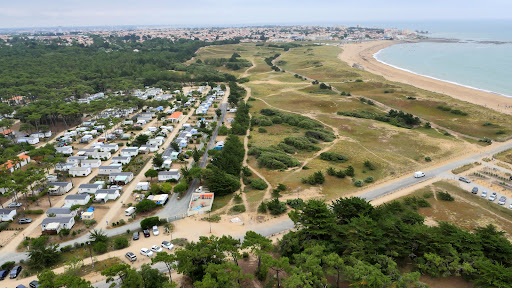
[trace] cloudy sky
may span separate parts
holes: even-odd
[[[203,26],[281,24],[355,24],[359,22],[441,20],[502,19],[512,19],[512,0],[344,0],[316,0],[312,1],[294,0],[198,0],[191,1],[161,0],[51,0],[47,1],[37,0],[0,0],[0,28],[30,27],[81,26],[125,25],[150,25]]]

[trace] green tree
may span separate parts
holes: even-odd
[[[284,272],[291,272],[291,268],[288,257],[283,257],[275,259],[274,259],[271,255],[265,254],[263,258],[262,258],[265,269],[266,270],[270,268],[274,273],[275,271],[275,275],[277,282],[277,287],[280,287],[280,274]]]
[[[256,272],[257,276],[260,272],[261,268],[261,262],[262,256],[269,252],[272,248],[272,241],[269,239],[253,231],[247,231],[245,235],[244,240],[242,245],[242,249],[250,248],[252,252],[257,256],[258,262]]]
[[[201,154],[199,150],[195,147],[194,148],[192,151],[192,155],[194,162],[196,162],[197,163],[200,159],[202,155]]]
[[[152,161],[153,166],[157,168],[159,168],[163,166],[164,160],[161,153],[156,153],[153,158]]]
[[[125,248],[129,246],[129,242],[127,238],[121,237],[119,237],[114,239],[114,248],[117,249],[121,249]]]
[[[232,263],[225,263],[227,262],[219,264],[209,263],[205,271],[205,274],[202,280],[194,282],[194,287],[199,288],[205,288],[228,287],[242,287],[242,282],[252,278],[252,275],[243,273],[240,267]]]
[[[126,288],[138,288],[143,287],[143,281],[141,276],[134,269],[130,268],[130,264],[126,264],[117,264],[102,270],[100,275],[107,276],[106,282],[109,283],[115,281],[115,277],[119,277],[121,281],[121,287]],[[115,285],[115,283],[112,284]]]
[[[333,212],[337,219],[338,223],[343,224],[349,223],[352,218],[360,216],[367,216],[371,215],[374,209],[372,205],[365,200],[361,198],[357,197],[351,197],[349,198],[340,198],[332,202],[331,206],[330,206]]]
[[[42,269],[48,267],[50,267],[58,262],[61,256],[59,249],[59,244],[50,244],[47,236],[40,236],[42,237],[35,238],[31,240],[28,253],[29,255],[29,266],[34,269]]]
[[[175,251],[178,263],[177,272],[183,274],[189,277],[194,281],[201,281],[206,273],[206,269],[209,264],[223,264],[225,259],[225,254],[220,245],[217,237],[213,236],[207,237],[201,236],[198,242],[187,243],[184,249],[179,249]]]
[[[133,143],[137,146],[141,146],[146,144],[147,143],[149,139],[149,135],[143,134],[139,134],[135,139]]]
[[[177,257],[173,254],[169,254],[165,252],[158,252],[155,257],[154,256],[151,260],[152,264],[154,264],[160,262],[164,263],[168,269],[170,282],[173,283],[172,276],[172,271],[176,269],[177,265]]]
[[[108,238],[105,232],[101,229],[97,230],[98,229],[94,229],[90,232],[89,236],[89,240],[90,240],[93,242],[107,242]]]
[[[151,178],[151,182],[154,177],[158,177],[158,171],[157,171],[153,169],[150,169],[145,172],[144,176],[147,177]]]
[[[304,228],[303,233],[314,239],[321,240],[329,240],[332,232],[335,226],[335,218],[325,202],[317,199],[311,199],[298,209],[292,211],[288,214],[290,218],[298,228]]]
[[[139,212],[145,212],[150,211],[156,208],[159,205],[155,202],[151,200],[145,199],[136,204],[136,211]]]
[[[331,253],[327,255],[322,257],[323,262],[326,267],[326,273],[329,275],[336,275],[336,287],[340,288],[340,277],[343,270],[344,263],[343,260],[338,254],[334,253]]]
[[[140,287],[144,288],[163,287],[161,288],[170,287],[168,280],[167,282],[167,277],[157,269],[156,268],[152,268],[149,264],[143,264],[140,271],[138,272],[142,279],[143,285]]]

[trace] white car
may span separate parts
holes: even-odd
[[[414,174],[415,179],[416,178],[421,178],[426,176],[425,173],[424,173],[420,171],[416,172]]]
[[[153,245],[150,250],[156,253],[161,252],[164,250],[160,247],[156,245]]]
[[[164,248],[171,250],[174,248],[174,245],[168,241],[162,241],[161,247],[162,246]],[[512,210],[512,207],[511,208]]]
[[[153,235],[155,236],[158,236],[159,234],[159,230],[157,226],[153,226],[152,231],[153,231]]]
[[[487,196],[487,191],[483,190],[485,191],[482,191],[481,197],[484,198],[488,197]]]
[[[143,248],[140,250],[140,254],[144,256],[151,257],[153,256],[153,252],[146,248]]]
[[[509,209],[512,209],[512,202],[509,206]]]

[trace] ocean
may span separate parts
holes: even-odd
[[[407,27],[405,22],[394,27],[424,30],[429,30],[428,37],[437,38],[456,39],[455,43],[441,42],[424,42],[393,45],[378,52],[373,56],[379,61],[394,67],[417,74],[456,84],[506,96],[512,98],[512,47],[512,21],[482,21],[478,22],[438,22],[414,24]]]

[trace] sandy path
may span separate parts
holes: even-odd
[[[364,69],[372,73],[382,76],[388,80],[407,84],[430,91],[445,94],[457,99],[479,105],[484,106],[503,113],[512,114],[512,110],[504,108],[507,105],[512,105],[512,98],[510,98],[465,87],[418,75],[394,68],[388,65],[379,62],[372,56],[379,51],[387,47],[402,42],[382,41],[369,42],[354,44],[345,44],[341,46],[343,52],[338,55],[338,58],[351,66],[356,63],[364,67]]]

